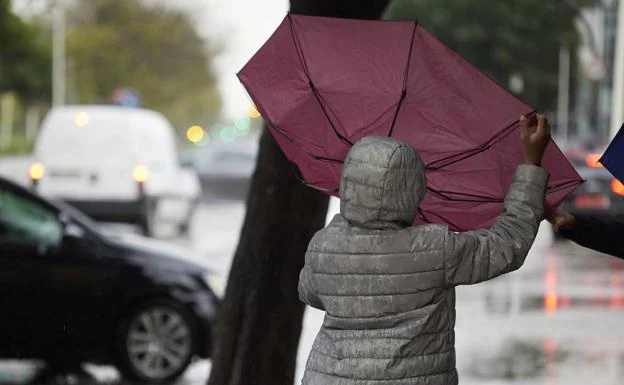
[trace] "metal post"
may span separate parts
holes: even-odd
[[[0,95],[0,149],[5,149],[10,146],[12,141],[13,132],[14,98],[9,94]]]
[[[57,5],[54,10],[53,31],[53,66],[52,70],[53,86],[52,94],[53,98],[53,105],[56,106],[65,104],[66,96],[66,67],[65,46],[66,42],[65,19],[65,11],[62,5]]]
[[[558,132],[561,136],[563,143],[567,145],[568,139],[569,113],[569,93],[570,71],[570,53],[568,48],[561,44],[559,55],[559,73],[558,96],[558,101],[557,122]]]
[[[615,50],[613,72],[613,85],[612,108],[610,134],[611,137],[615,136],[618,130],[624,121],[624,0],[620,0],[618,6],[618,14],[615,44]]]
[[[26,117],[25,122],[26,130],[25,135],[27,140],[33,139],[36,135],[38,130],[39,120],[39,111],[38,107],[34,106],[29,106],[26,111]]]

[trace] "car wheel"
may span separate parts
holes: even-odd
[[[118,359],[118,367],[123,376],[131,380],[155,383],[167,383],[173,381],[183,373],[189,365],[195,352],[196,333],[192,316],[186,309],[172,301],[166,300],[150,301],[141,306],[122,321],[119,330],[117,339]]]
[[[189,235],[190,227],[190,220],[186,220],[186,221],[179,225],[178,231],[178,235],[182,237],[185,237]]]

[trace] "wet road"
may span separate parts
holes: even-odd
[[[544,223],[526,264],[517,272],[490,282],[458,289],[457,324],[456,329],[457,363],[460,374],[460,384],[513,385],[620,385],[624,383],[624,261],[595,253],[565,242],[554,242],[549,225]],[[188,238],[169,240],[201,251],[208,258],[229,269],[244,212],[243,202],[221,201],[203,205],[197,212]],[[316,333],[322,321],[322,312],[307,308],[298,360],[297,383],[301,377],[306,358]],[[35,362],[0,361],[0,384],[15,384],[26,383],[37,367]],[[186,373],[180,384],[204,384],[210,368],[209,361],[198,361]],[[95,377],[95,383],[121,384],[115,369],[106,367],[86,366],[87,370]],[[133,231],[131,227],[115,226],[115,231]],[[162,229],[161,236],[167,238],[166,229]],[[336,211],[337,205],[333,202],[331,211]],[[90,383],[82,378],[80,384]]]

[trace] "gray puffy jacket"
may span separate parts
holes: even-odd
[[[454,385],[458,382],[455,361],[454,338],[455,312],[455,286],[488,280],[519,268],[523,263],[536,236],[543,214],[543,204],[548,175],[541,167],[519,165],[505,200],[503,213],[490,229],[459,233],[451,232],[446,225],[427,225],[411,227],[426,191],[423,161],[409,145],[389,138],[368,137],[355,144],[346,159],[341,182],[341,209],[328,226],[315,234],[307,250],[305,265],[300,274],[299,293],[302,301],[326,312],[323,324],[313,344],[302,383],[306,385]]]

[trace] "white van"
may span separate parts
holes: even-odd
[[[145,109],[98,105],[77,105],[53,108],[45,118],[35,144],[33,155],[34,160],[29,169],[29,176],[32,187],[44,196],[61,200],[71,204],[98,221],[132,223],[140,226],[144,234],[152,235],[155,223],[173,223],[184,233],[188,228],[194,206],[201,193],[198,177],[193,170],[180,166],[176,137],[171,124],[159,113]]]

